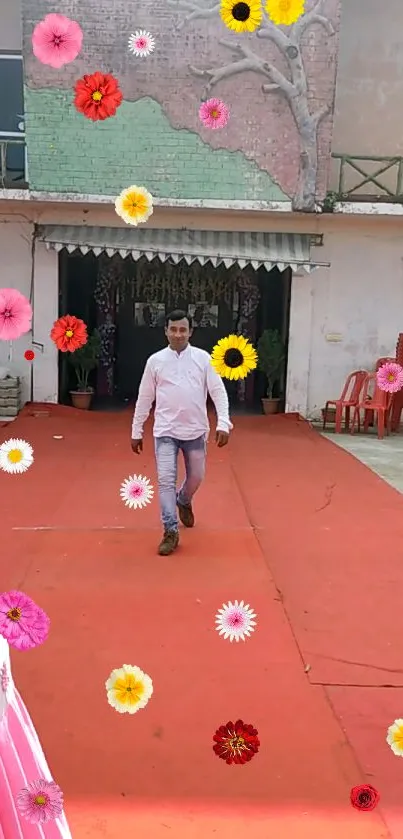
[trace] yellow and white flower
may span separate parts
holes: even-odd
[[[0,445],[0,469],[11,474],[20,474],[26,471],[32,464],[34,460],[32,446],[24,440],[12,438]]]
[[[133,714],[146,706],[153,693],[153,684],[151,678],[138,667],[124,664],[121,668],[113,670],[106,683],[107,696],[109,704],[120,713],[126,713]]]
[[[134,475],[125,480],[121,485],[120,491],[120,495],[126,506],[128,506],[133,509],[141,508],[150,503],[154,495],[154,490],[150,482],[146,477]]]
[[[146,222],[153,213],[153,200],[151,195],[145,187],[133,185],[123,190],[116,199],[115,204],[116,213],[128,224],[136,226],[137,224]]]
[[[398,756],[403,756],[403,719],[396,719],[395,721],[388,729],[386,740],[394,754]]]
[[[294,23],[303,15],[305,8],[305,0],[267,0],[265,9],[269,18],[277,25],[283,25],[288,26]]]

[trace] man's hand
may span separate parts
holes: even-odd
[[[142,453],[143,447],[143,443],[142,439],[132,439],[131,442],[131,446],[132,450],[135,454],[139,454]]]
[[[219,448],[223,447],[227,445],[229,441],[229,435],[227,432],[221,431],[217,431],[216,434],[216,438],[215,436],[216,443]]]

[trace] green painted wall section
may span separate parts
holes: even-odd
[[[156,198],[285,201],[289,199],[267,173],[261,170],[242,153],[211,149],[196,133],[183,129],[176,130],[171,125],[159,104],[150,98],[144,98],[135,102],[124,101],[115,116],[102,123],[93,123],[77,112],[71,101],[71,92],[53,89],[35,91],[25,87],[26,130],[28,151],[29,183],[31,190],[116,195],[124,188],[135,183],[146,186]]]

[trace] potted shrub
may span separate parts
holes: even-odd
[[[101,349],[101,337],[96,329],[88,338],[87,342],[84,346],[68,355],[68,359],[75,371],[77,382],[77,389],[70,391],[73,407],[81,409],[88,410],[91,404],[94,390],[88,383],[89,376],[90,372],[98,367]]]
[[[262,334],[257,344],[258,360],[258,368],[265,374],[267,382],[266,396],[261,400],[264,413],[269,414],[277,413],[279,409],[280,398],[273,398],[273,390],[280,378],[282,373],[285,359],[285,349],[283,341],[278,330],[267,329]]]

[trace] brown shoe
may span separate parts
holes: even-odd
[[[185,527],[190,528],[194,527],[195,520],[191,504],[187,505],[182,505],[178,502],[178,511],[180,520]]]
[[[179,536],[178,531],[166,531],[160,544],[158,550],[158,554],[162,556],[167,556],[171,554],[175,551],[178,546],[179,542]]]

